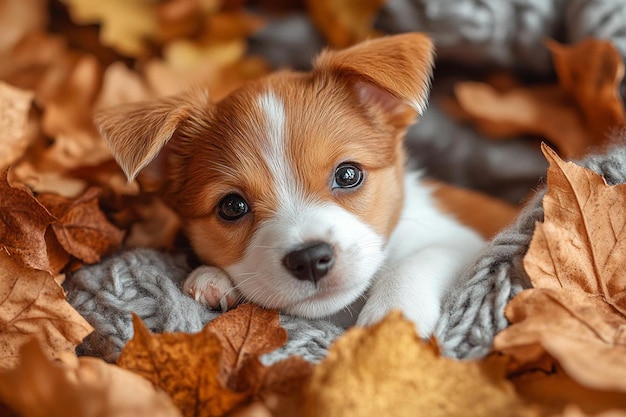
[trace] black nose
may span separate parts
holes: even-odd
[[[334,262],[334,253],[333,249],[328,243],[322,242],[314,242],[301,249],[295,250],[287,254],[283,259],[283,263],[292,275],[299,280],[304,280],[316,282],[329,272]]]

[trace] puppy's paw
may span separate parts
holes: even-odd
[[[373,325],[379,322],[383,319],[392,311],[381,303],[374,302],[370,299],[364,306],[358,316],[357,320],[356,325],[365,327]]]
[[[190,273],[183,284],[183,291],[197,301],[213,309],[220,309],[224,312],[235,305],[239,296],[228,275],[220,268],[209,266],[200,266]]]
[[[406,305],[401,302],[392,303],[379,300],[375,298],[370,298],[366,303],[359,315],[356,324],[359,326],[371,326],[381,321],[393,310],[400,310],[406,318],[414,323],[416,327],[416,331],[420,337],[425,339],[429,337],[433,331],[439,316],[438,311],[438,307],[428,308],[420,308],[414,304]]]

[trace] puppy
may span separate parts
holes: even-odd
[[[213,103],[202,90],[149,102],[129,104],[98,113],[95,122],[130,181],[142,172],[138,180],[144,189],[158,192],[180,214],[186,234],[199,258],[206,264],[193,271],[183,285],[191,296],[213,308],[227,309],[240,299],[308,318],[328,317],[361,300],[366,300],[355,323],[366,326],[381,320],[391,309],[399,309],[416,324],[421,337],[430,335],[440,314],[441,297],[459,272],[475,255],[484,242],[479,235],[442,211],[418,172],[405,171],[404,132],[426,108],[433,62],[433,44],[424,34],[405,34],[372,40],[344,50],[323,52],[315,61],[313,71],[305,73],[282,71],[246,84],[218,103]]]

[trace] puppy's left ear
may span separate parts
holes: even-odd
[[[397,124],[410,124],[416,112],[421,115],[426,108],[434,60],[434,45],[427,35],[419,33],[404,34],[379,38],[361,43],[347,49],[336,51],[325,51],[316,59],[314,73],[321,74],[331,74],[347,81],[354,86],[360,100],[366,105],[378,105],[383,111],[388,113]]]

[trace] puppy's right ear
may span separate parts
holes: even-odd
[[[159,155],[168,142],[172,139],[181,124],[197,115],[198,111],[208,110],[210,104],[208,94],[203,91],[194,91],[189,93],[159,99],[152,101],[129,103],[99,111],[94,117],[94,122],[102,137],[107,141],[113,155],[130,182],[148,165],[158,165],[150,172],[154,176],[165,176],[166,155]]]

